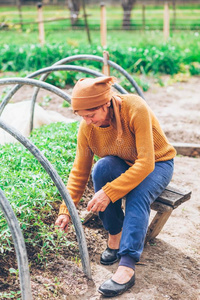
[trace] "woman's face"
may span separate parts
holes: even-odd
[[[86,121],[87,125],[92,124],[98,127],[102,127],[107,126],[110,124],[109,110],[110,102],[95,110],[81,110],[77,111],[77,114],[82,117]]]

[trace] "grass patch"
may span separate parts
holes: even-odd
[[[14,211],[20,224],[25,240],[26,245],[31,253],[31,259],[40,264],[44,264],[49,253],[58,254],[60,249],[73,244],[67,240],[67,236],[54,230],[54,222],[58,212],[58,208],[61,202],[61,198],[55,185],[41,165],[31,153],[20,144],[8,144],[0,147],[0,158],[1,162],[0,169],[1,174],[0,187],[4,192]],[[67,124],[61,123],[55,123],[37,129],[32,132],[30,139],[48,159],[57,171],[65,184],[66,182],[75,157],[78,123]],[[6,255],[14,251],[13,244],[10,232],[2,213],[0,211],[0,252],[2,256]]]
[[[67,6],[44,6],[43,9],[44,20],[54,19],[54,21],[45,23],[45,30],[57,31],[60,30],[68,30],[71,28],[70,17],[70,13]],[[198,29],[200,26],[199,14],[200,8],[198,4],[196,4],[184,6],[178,5],[176,7],[176,29]],[[162,30],[163,24],[163,5],[157,6],[147,5],[145,11],[145,30],[159,29]],[[107,29],[118,30],[122,28],[123,10],[121,5],[112,6],[106,3]],[[16,30],[20,29],[20,21],[19,14],[16,7],[0,7],[0,21],[5,23],[8,29],[12,30]],[[27,23],[30,22],[35,22],[37,19],[37,6],[22,6],[23,30],[34,31],[38,31],[38,25]],[[87,5],[88,23],[90,29],[100,29],[100,5]],[[137,5],[133,8],[131,16],[132,16],[131,28],[135,30],[143,28],[142,9],[142,5]],[[75,28],[85,28],[82,8],[80,11],[78,23],[76,24]],[[170,7],[170,16],[172,21],[170,26],[174,26],[172,5]],[[60,18],[60,20],[55,20],[56,18]]]

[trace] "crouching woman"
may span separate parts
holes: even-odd
[[[76,157],[68,181],[67,188],[76,206],[82,196],[90,174],[92,170],[92,176],[95,194],[88,204],[88,211],[98,212],[104,227],[108,233],[107,247],[101,255],[100,262],[105,265],[110,265],[120,261],[112,278],[101,284],[98,291],[105,296],[110,297],[120,295],[135,284],[135,264],[139,261],[144,245],[145,236],[147,231],[151,204],[162,192],[170,182],[173,172],[173,161],[176,151],[168,141],[155,115],[145,101],[137,95],[130,94],[120,95],[114,93],[111,88],[115,81],[114,77],[100,77],[95,79],[83,78],[76,83],[72,93],[72,109],[83,118],[79,128]],[[56,225],[66,232],[70,219],[68,211],[64,203],[62,203]],[[122,197],[126,197],[125,214],[122,208]],[[94,155],[100,158],[92,169]]]

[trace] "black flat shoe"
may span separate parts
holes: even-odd
[[[110,249],[108,246],[107,249],[103,252],[101,256],[100,263],[104,265],[111,265],[118,261],[119,259],[117,255],[117,254],[119,250],[120,249]]]
[[[107,280],[99,287],[98,292],[102,294],[103,296],[108,297],[114,297],[122,294],[132,287],[135,283],[135,272],[134,274],[129,281],[123,284],[118,283],[111,279]]]
[[[114,297],[118,295],[120,295],[126,291],[130,288],[135,284],[135,273],[128,282],[124,284],[120,284],[116,282],[111,279],[110,279],[106,281],[99,287],[98,292],[102,294],[103,296],[108,297]]]

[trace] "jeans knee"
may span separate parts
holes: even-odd
[[[103,157],[105,158],[102,158],[96,162],[93,168],[92,175],[93,182],[97,180],[100,180],[98,179],[104,175],[102,174],[108,174],[108,169],[109,161],[108,157]]]
[[[121,170],[121,164],[125,164],[124,161],[119,158],[115,156],[110,155],[100,159],[99,161],[95,163],[92,173],[92,178],[94,183],[95,180],[99,180],[100,178],[109,181],[111,181],[117,177],[121,175],[121,173],[125,170]],[[117,167],[118,165],[118,169]]]
[[[123,160],[116,156],[114,156],[110,155],[103,158],[98,161],[94,166],[92,173],[92,179],[94,184],[95,190],[98,190],[104,185],[108,182],[110,182],[118,177],[128,169],[129,167]]]

